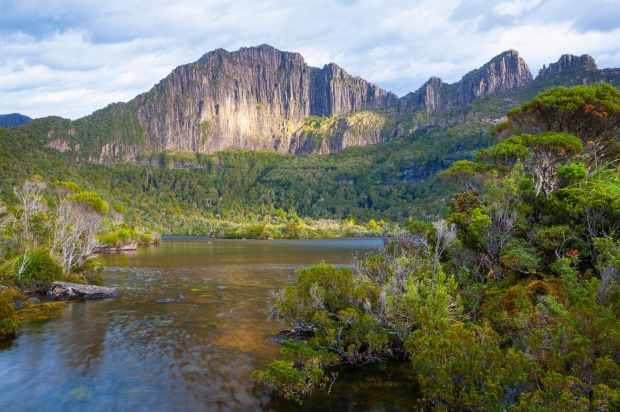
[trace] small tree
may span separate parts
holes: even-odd
[[[583,151],[583,146],[579,138],[567,133],[545,132],[537,135],[527,134],[510,137],[500,142],[485,152],[485,156],[495,163],[507,167],[512,167],[519,161],[523,162],[525,170],[533,173],[537,196],[542,189],[546,197],[558,187],[557,169]]]
[[[570,88],[558,87],[547,90],[525,104],[508,112],[506,122],[497,126],[495,130],[496,134],[503,137],[516,133],[528,133],[537,134],[549,131],[569,133],[579,137],[585,149],[584,156],[584,162],[591,171],[603,163],[616,159],[620,154],[620,144],[617,137],[620,132],[620,91],[608,84],[595,84],[588,86],[577,86]]]
[[[108,209],[107,205],[96,192],[81,192],[62,199],[57,207],[54,229],[52,251],[59,255],[63,270],[68,273],[77,267],[81,267],[92,254],[97,244],[95,236]]]
[[[47,203],[43,197],[43,192],[46,188],[46,184],[38,175],[34,178],[27,181],[20,186],[14,188],[13,192],[19,203],[17,218],[15,222],[19,224],[19,235],[25,249],[36,246],[36,237],[31,229],[34,218],[39,212],[43,212],[47,210]]]

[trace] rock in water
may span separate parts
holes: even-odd
[[[47,294],[47,298],[53,300],[87,300],[109,298],[117,297],[118,293],[117,288],[112,288],[92,285],[88,285],[60,282],[53,282],[50,289]]]

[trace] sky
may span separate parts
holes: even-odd
[[[267,43],[281,50],[299,52],[311,66],[320,67],[333,61],[351,74],[359,76],[401,96],[416,90],[432,75],[451,84],[507,49],[517,50],[535,76],[543,65],[555,62],[564,54],[591,54],[599,68],[620,67],[620,0],[255,0],[121,0],[0,0],[0,114],[21,113],[34,118],[54,115],[76,120],[114,102],[127,101],[151,88],[178,66],[196,61],[206,52],[219,48],[231,51]]]

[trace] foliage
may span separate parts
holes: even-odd
[[[421,401],[428,406],[445,410],[483,410],[492,405],[502,410],[515,404],[521,394],[533,388],[532,378],[535,365],[521,352],[510,349],[505,351],[501,349],[499,335],[488,325],[483,326],[471,325],[465,326],[460,323],[454,323],[443,329],[420,329],[413,333],[407,343],[411,357],[412,369],[417,375],[424,397]]]
[[[35,289],[61,279],[62,275],[62,269],[48,251],[42,248],[35,249],[26,251],[23,255],[18,255],[9,259],[0,266],[0,276],[2,276],[3,283],[15,285],[27,289]]]
[[[0,339],[14,334],[18,329],[18,322],[14,307],[14,299],[22,296],[17,290],[0,286]]]
[[[508,118],[507,123],[496,128],[501,136],[512,132],[537,134],[543,132],[550,131],[574,134],[581,140],[585,149],[584,161],[591,168],[597,167],[604,163],[616,159],[620,153],[620,144],[617,138],[620,128],[620,91],[608,84],[595,84],[588,86],[558,87],[547,90],[523,105],[508,112]]]
[[[510,113],[508,123],[498,130],[507,137],[481,153],[477,162],[458,161],[441,176],[464,191],[455,195],[446,220],[430,224],[409,219],[406,233],[395,233],[378,253],[365,258],[352,270],[339,270],[323,265],[303,271],[296,282],[275,295],[275,315],[293,325],[310,328],[315,335],[304,344],[311,350],[328,349],[337,359],[335,363],[359,364],[394,357],[410,362],[422,394],[418,407],[442,410],[617,410],[620,406],[620,169],[617,162],[604,163],[613,153],[609,144],[604,151],[590,151],[583,136],[590,138],[614,122],[616,91],[600,85],[554,90]],[[618,130],[613,128],[612,141],[618,144]],[[598,106],[591,108],[592,99],[598,99]]]
[[[282,342],[283,346],[281,353],[283,360],[276,360],[264,371],[255,371],[252,376],[260,383],[270,388],[286,399],[301,403],[305,397],[309,396],[315,388],[323,389],[331,385],[336,379],[338,373],[325,374],[324,369],[335,361],[335,356],[327,350],[314,350],[301,343],[288,340]]]

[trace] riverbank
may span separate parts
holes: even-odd
[[[230,219],[221,218],[187,217],[171,223],[165,232],[175,236],[205,236],[226,239],[330,239],[348,237],[380,237],[386,224],[384,221],[376,222],[373,218],[368,222],[358,222],[353,218],[342,220],[301,218],[295,215],[290,216],[286,215],[275,215],[238,217]]]

